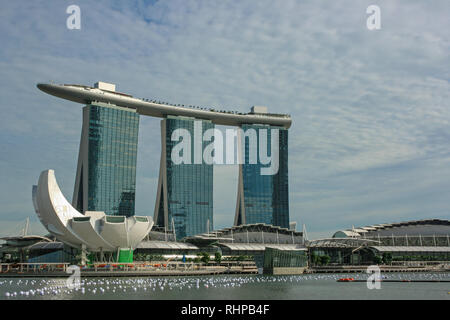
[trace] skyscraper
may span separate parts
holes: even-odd
[[[134,216],[135,210],[136,166],[139,123],[139,115],[135,110],[104,103],[94,102],[83,107],[83,122],[76,178],[72,205],[81,212],[90,211],[103,211],[108,215]]]
[[[235,219],[234,225],[258,223],[264,223],[287,228],[289,227],[289,205],[288,182],[288,130],[281,127],[262,125],[241,125],[243,132],[250,130],[256,131],[257,143],[252,144],[249,139],[244,137],[239,147],[243,155],[243,163],[239,165],[238,189]],[[251,161],[252,154],[260,154],[260,150],[262,143],[267,145],[267,154],[272,154],[273,152],[270,141],[272,137],[272,129],[278,130],[278,147],[279,145],[278,171],[272,175],[263,175],[261,169],[269,166],[263,164],[259,161],[252,164]],[[261,129],[266,131],[267,135],[261,135]],[[260,140],[267,138],[267,141]]]
[[[195,159],[196,148],[200,148],[201,153],[207,143],[202,140],[203,134],[206,130],[214,128],[214,124],[210,121],[176,116],[169,116],[161,121],[161,158],[158,187],[154,219],[156,225],[166,227],[168,231],[175,229],[177,239],[205,232],[213,229],[213,165],[204,163],[202,159]],[[177,138],[171,139],[177,134],[176,130],[181,130],[189,136],[190,141],[185,141],[188,150],[180,151],[190,153],[181,155],[188,161],[176,164],[173,160],[173,156],[179,156],[177,145],[181,142]]]

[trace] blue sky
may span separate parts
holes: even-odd
[[[289,160],[291,220],[306,224],[309,238],[327,237],[340,228],[415,219],[450,218],[450,36],[449,1],[434,1],[432,6],[422,1],[264,1],[56,1],[21,1],[3,2],[0,14],[0,106],[1,110],[0,125],[0,234],[10,234],[19,229],[18,224],[27,217],[31,217],[33,232],[45,232],[32,211],[31,188],[43,169],[54,169],[63,192],[71,200],[75,175],[81,126],[81,105],[46,95],[36,88],[37,82],[75,83],[91,85],[99,80],[115,83],[118,90],[136,96],[189,105],[214,106],[246,113],[252,105],[265,105],[273,112],[292,114],[293,122],[290,132]],[[160,152],[159,119],[141,117],[139,142],[136,210],[138,214],[153,215]],[[236,166],[215,167],[215,228],[232,225],[236,196]],[[373,3],[381,8],[381,30],[369,31],[366,26],[366,8]],[[72,4],[79,5],[81,10],[81,30],[68,30],[66,8]]]

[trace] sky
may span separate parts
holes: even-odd
[[[2,0],[0,15],[0,178],[0,236],[17,234],[29,216],[33,233],[46,233],[33,211],[31,189],[44,169],[53,169],[63,193],[72,201],[82,121],[82,105],[48,95],[35,88],[38,82],[72,83],[90,85],[98,81],[116,83],[117,90],[134,96],[187,105],[194,105],[246,112],[254,105],[268,106],[270,112],[291,114],[293,122],[289,132],[289,181],[290,221],[296,221],[299,229],[305,224],[309,239],[329,237],[337,230],[373,224],[432,218],[450,219],[450,32],[450,3],[446,0],[432,2],[403,0],[337,1],[312,0],[254,1],[175,0],[159,1]],[[153,216],[159,167],[160,141],[160,119],[141,116],[140,122],[137,173],[136,214]],[[236,199],[237,166],[223,165],[214,167],[214,228],[224,228],[233,225]],[[66,8],[74,4],[80,7],[81,29],[68,29]],[[370,4],[380,7],[380,29],[368,30],[366,22],[370,15],[365,11]]]

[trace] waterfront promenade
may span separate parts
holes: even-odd
[[[253,262],[241,262],[237,264],[205,265],[201,263],[197,263],[168,262],[161,262],[111,263],[97,263],[87,266],[80,266],[80,273],[81,277],[130,277],[163,276],[190,276],[211,275],[234,274],[258,274],[258,269]],[[0,266],[0,278],[43,277],[67,277],[70,272],[68,272],[69,263],[2,263]],[[379,265],[381,273],[408,272],[450,272],[450,264],[416,263],[411,264],[385,265]],[[325,273],[334,274],[361,273],[366,273],[368,265],[348,266],[317,266],[308,268],[302,273],[311,274]]]
[[[258,270],[253,262],[244,262],[237,264],[210,266],[206,266],[202,264],[190,262],[191,263],[173,262],[155,262],[153,263],[97,263],[87,266],[80,267],[80,273],[81,277],[125,277],[160,276],[190,276],[229,274],[257,274]],[[37,277],[67,277],[70,272],[68,272],[69,263],[23,263],[9,264],[4,263],[0,265],[0,277],[8,278]]]

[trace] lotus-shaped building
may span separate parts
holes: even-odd
[[[33,203],[37,214],[40,220],[47,230],[60,241],[65,243],[70,246],[77,248],[85,248],[90,251],[95,252],[114,252],[121,248],[128,248],[134,250],[149,232],[153,225],[153,218],[144,216],[134,216],[130,217],[122,216],[111,216],[99,211],[88,211],[83,214],[76,210],[66,199],[62,193],[56,181],[55,175],[53,170],[46,170],[41,173],[39,178],[38,185],[33,187]]]

